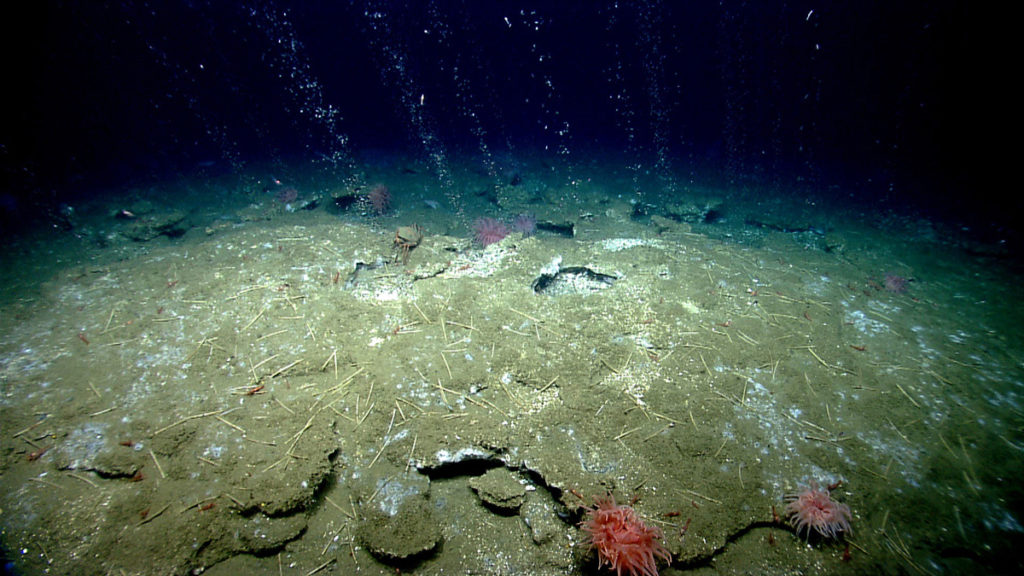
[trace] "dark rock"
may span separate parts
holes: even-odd
[[[336,212],[345,212],[360,205],[360,197],[354,193],[347,193],[333,198],[333,210]]]
[[[543,272],[531,285],[535,293],[553,295],[576,294],[585,294],[605,289],[611,287],[618,278],[614,276],[597,272],[585,267],[565,267],[552,274]]]
[[[572,238],[575,236],[575,228],[573,222],[567,222],[559,223],[548,221],[538,221],[536,225],[537,229],[547,232],[550,232],[563,237]]]
[[[682,222],[691,223],[705,223],[713,221],[721,214],[723,202],[719,199],[712,198],[704,199],[669,204],[665,206],[665,214],[668,218]]]
[[[120,232],[131,240],[142,242],[151,240],[159,236],[178,237],[182,236],[189,228],[186,222],[187,213],[175,210],[168,212],[155,214],[134,220]]]

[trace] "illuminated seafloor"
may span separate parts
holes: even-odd
[[[322,180],[317,171],[292,168],[285,178],[254,169],[244,181],[199,175],[128,190],[76,206],[68,230],[38,230],[13,242],[4,255],[1,318],[3,541],[13,573],[314,573],[395,573],[576,574],[597,571],[577,525],[594,497],[609,491],[662,531],[674,561],[660,573],[745,573],[928,574],[1010,570],[1020,538],[1021,407],[1020,311],[1013,263],[994,247],[925,217],[757,195],[740,189],[691,186],[678,202],[637,206],[629,173],[607,158],[576,168],[574,181],[534,159],[519,162],[499,189],[487,188],[487,177],[453,161],[458,209],[421,163],[396,155],[367,166],[366,183],[386,183],[392,204],[380,215],[365,201],[366,187]],[[833,486],[832,497],[851,507],[853,528],[835,540],[798,535],[784,519],[785,496],[812,482]],[[539,229],[484,247],[472,237],[476,217],[509,218],[532,213]],[[415,224],[424,235],[403,264],[395,230]]]

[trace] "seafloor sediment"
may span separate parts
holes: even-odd
[[[667,216],[639,220],[628,200],[575,191],[576,205],[547,205],[537,219],[573,223],[574,236],[545,232],[479,247],[456,212],[442,213],[397,189],[395,211],[384,216],[288,208],[258,192],[192,213],[180,237],[130,238],[140,222],[113,218],[117,206],[105,205],[70,231],[24,237],[5,257],[4,294],[0,306],[0,367],[3,387],[0,474],[4,548],[21,572],[140,573],[316,571],[380,573],[582,574],[597,562],[580,543],[579,512],[592,496],[610,491],[663,531],[675,570],[734,572],[746,567],[866,574],[920,571],[972,561],[982,541],[1004,552],[1017,535],[1013,501],[996,478],[1019,477],[1020,413],[1005,382],[1020,382],[1018,318],[1003,271],[933,235],[910,235],[924,223],[871,220],[820,230],[765,226],[767,214],[736,202],[725,222],[691,224]],[[773,517],[786,495],[810,480],[839,484],[832,495],[853,509],[853,530],[838,541],[805,541]],[[423,224],[425,237],[402,264],[393,242],[398,225]],[[901,291],[885,290],[886,273],[912,279]],[[506,190],[509,213],[529,199]]]

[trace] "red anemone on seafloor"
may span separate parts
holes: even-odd
[[[656,558],[661,558],[671,563],[671,556],[661,543],[662,533],[659,528],[646,525],[632,507],[618,505],[610,494],[596,499],[595,506],[587,509],[586,516],[581,525],[582,530],[587,536],[586,543],[598,552],[599,566],[606,565],[620,576],[657,576]]]
[[[795,528],[798,535],[805,530],[808,539],[813,531],[826,538],[837,538],[841,532],[849,533],[851,529],[850,521],[852,516],[850,509],[847,505],[832,500],[829,490],[820,488],[816,481],[811,480],[809,486],[805,486],[801,492],[785,497],[788,502],[785,511],[790,522]]]

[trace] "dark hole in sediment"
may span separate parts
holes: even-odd
[[[597,272],[585,267],[566,267],[553,274],[543,274],[533,281],[532,287],[534,291],[539,294],[555,295],[572,294],[584,294],[606,289],[612,286],[618,277]]]

